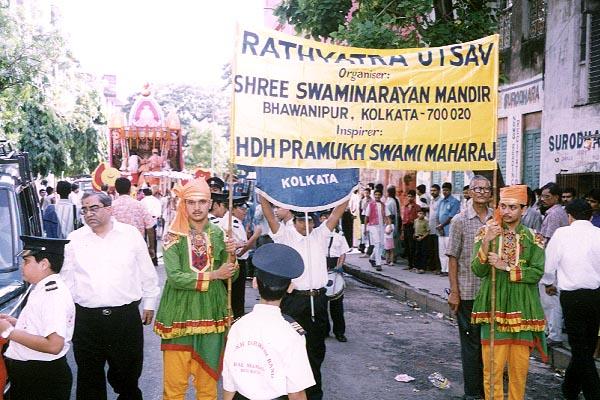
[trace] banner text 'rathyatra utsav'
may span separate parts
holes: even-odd
[[[360,49],[324,44],[273,32],[240,30],[233,81],[235,93],[233,126],[236,162],[251,165],[319,168],[365,167],[399,169],[493,169],[495,157],[497,74],[497,37],[493,36],[469,43],[429,49],[387,50]]]

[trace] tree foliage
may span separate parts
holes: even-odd
[[[496,19],[490,2],[483,0],[368,0],[364,1],[352,0],[283,0],[275,10],[275,15],[279,17],[280,22],[292,24],[299,34],[321,40],[329,40],[354,47],[375,48],[402,48],[440,46],[473,40],[494,33],[496,29]]]
[[[81,72],[78,62],[65,47],[61,35],[54,31],[45,31],[38,27],[26,24],[17,14],[10,14],[7,9],[0,9],[0,132],[19,145],[22,150],[29,152],[33,172],[43,174],[64,172],[69,175],[88,173],[95,167],[106,152],[106,141],[102,133],[105,122],[102,109],[102,102],[92,77]]]

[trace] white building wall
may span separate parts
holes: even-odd
[[[545,91],[544,110],[542,124],[542,138],[540,184],[556,180],[557,173],[600,172],[600,138],[585,141],[585,136],[600,133],[600,103],[587,104],[587,62],[580,59],[581,1],[548,0],[545,67]]]

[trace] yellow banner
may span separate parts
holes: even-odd
[[[498,36],[494,35],[471,42],[436,48],[403,49],[364,49],[332,45],[287,35],[274,31],[240,28],[237,35],[233,77],[234,93],[232,127],[232,147],[236,163],[259,166],[314,168],[367,168],[417,170],[481,170],[494,168],[495,156],[498,67]]]

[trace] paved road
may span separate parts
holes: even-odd
[[[462,396],[462,379],[457,328],[452,321],[428,314],[394,298],[384,291],[365,284],[348,277],[345,298],[348,343],[340,343],[332,338],[327,339],[327,354],[323,367],[325,400],[370,399],[392,400],[401,399],[454,399]],[[158,339],[148,326],[145,331],[145,363],[141,383],[145,399],[160,399],[162,388],[162,365]],[[530,385],[526,398],[534,400],[558,398],[560,382],[547,367],[532,359],[529,378]],[[443,390],[433,387],[426,377],[437,370],[451,381],[451,389]],[[257,301],[257,292],[249,288],[246,297],[247,311]],[[395,382],[394,377],[403,373],[416,377],[414,382],[406,383]],[[191,389],[186,399],[194,399]],[[164,279],[164,270],[160,267],[161,279]],[[116,398],[113,393],[109,398]]]

